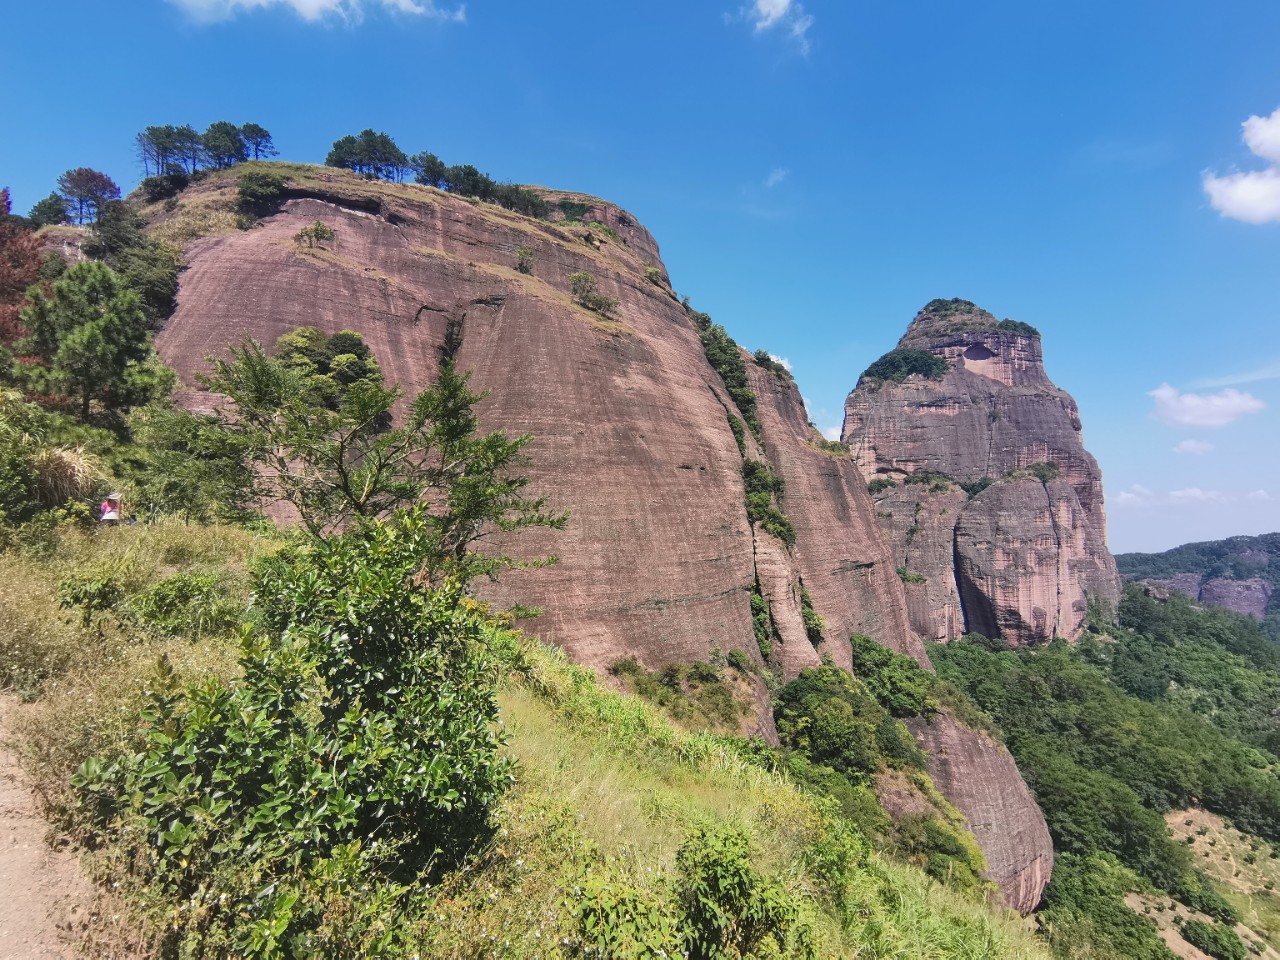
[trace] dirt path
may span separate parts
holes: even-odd
[[[0,697],[0,959],[23,960],[27,958],[74,958],[80,955],[75,947],[92,918],[91,907],[95,900],[94,888],[83,877],[72,853],[50,849],[45,840],[48,825],[39,815],[32,794],[25,784],[11,749],[11,720],[18,706],[8,697]]]

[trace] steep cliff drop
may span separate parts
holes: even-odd
[[[1090,600],[1115,605],[1120,592],[1115,563],[1106,546],[1101,476],[1096,462],[1083,447],[1078,409],[1070,396],[1052,384],[1043,368],[1039,333],[1024,323],[998,319],[966,300],[934,300],[915,318],[896,349],[869,368],[847,400],[843,435],[872,490],[876,513],[905,584],[912,629],[924,640],[949,640],[971,631],[1019,644],[1056,637],[1073,638],[1083,625]]]
[[[157,341],[162,356],[181,375],[189,406],[209,404],[193,387],[208,358],[248,334],[267,344],[299,324],[362,333],[391,381],[411,394],[433,380],[442,357],[453,356],[491,396],[480,408],[484,427],[531,434],[531,487],[572,518],[565,532],[531,531],[512,547],[529,556],[558,555],[560,562],[546,570],[509,572],[487,597],[541,608],[525,628],[563,647],[573,659],[601,670],[630,655],[651,669],[737,649],[791,677],[829,654],[834,664],[850,667],[849,633],[863,632],[927,665],[925,649],[910,624],[894,556],[882,540],[863,477],[850,457],[821,447],[793,381],[732,347],[713,366],[703,345],[710,321],[679,303],[650,234],[624,210],[585,195],[545,192],[562,217],[540,221],[417,185],[371,184],[345,171],[292,166],[282,206],[252,230],[215,229],[189,239],[176,313]],[[935,721],[950,758],[985,757],[975,777],[938,773],[939,786],[968,815],[1009,904],[1025,912],[1038,901],[1052,857],[1042,819],[1005,748],[943,716]],[[153,211],[159,228],[191,207],[234,206],[234,179],[213,177],[183,196],[177,211]],[[775,487],[763,495],[792,528],[749,520],[745,476],[753,471]],[[616,311],[590,310],[572,297],[570,276],[586,272],[595,279],[599,294],[618,299]],[[294,234],[318,219],[336,231],[335,242],[315,248],[295,243]],[[1019,823],[1038,822],[1043,836],[1018,828],[1026,842],[992,841],[1003,827],[992,811]],[[759,733],[774,739],[767,691],[759,684]],[[768,643],[758,645],[752,606],[768,621]],[[826,620],[820,635],[806,627],[806,607]],[[733,392],[725,385],[724,363],[742,380]],[[742,386],[755,396],[744,412]]]

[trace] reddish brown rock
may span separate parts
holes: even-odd
[[[967,819],[969,827],[988,860],[988,876],[998,885],[1008,906],[1025,915],[1035,908],[1052,875],[1054,853],[1048,829],[1008,750],[985,734],[968,729],[947,713],[940,713],[930,721],[920,719],[909,721],[907,725],[926,754],[926,769],[937,787]],[[1003,789],[990,789],[995,782],[1003,785]]]
[[[948,479],[878,491],[876,514],[907,577],[926,578],[907,585],[913,630],[926,639],[953,639],[965,630],[998,632],[1013,644],[1078,633],[1089,598],[1116,604],[1120,585],[1107,547],[1100,470],[1082,445],[1080,419],[1073,399],[1050,382],[1043,370],[1040,337],[1023,325],[999,324],[992,315],[964,301],[933,301],[917,316],[900,342],[899,349],[925,350],[946,361],[946,372],[936,380],[915,373],[901,383],[864,377],[848,398],[843,435],[867,480],[881,478],[898,483],[927,474]],[[1020,481],[1020,470],[1049,463],[1058,477],[1047,485]],[[958,485],[994,484],[969,500]]]
[[[629,655],[651,669],[738,648],[758,661],[749,598],[758,579],[779,632],[778,663],[789,677],[826,654],[849,667],[848,635],[860,631],[927,664],[924,650],[911,626],[893,556],[880,538],[863,477],[854,461],[816,449],[795,385],[749,363],[760,406],[764,447],[747,437],[748,456],[768,459],[787,485],[780,504],[796,526],[794,549],[751,527],[745,513],[741,454],[727,422],[733,403],[704,356],[693,321],[671,292],[653,238],[628,213],[598,200],[567,194],[613,231],[536,221],[424,187],[368,183],[344,171],[314,169],[294,175],[287,204],[256,228],[190,242],[176,313],[157,341],[162,357],[179,371],[190,406],[205,405],[194,385],[207,360],[247,334],[267,343],[300,324],[362,332],[390,381],[411,394],[434,380],[445,345],[491,396],[480,408],[483,427],[531,434],[531,489],[572,516],[566,531],[527,531],[513,547],[526,556],[559,555],[551,568],[509,574],[486,592],[496,602],[519,601],[542,609],[526,629],[560,645],[577,661],[602,669]],[[1012,763],[989,760],[968,790],[992,809],[1017,810],[1019,819],[1038,816]],[[615,319],[606,319],[573,303],[567,277],[580,270],[596,276],[600,292],[620,300]],[[1027,872],[1040,870],[1038,850],[1022,854],[1008,845],[986,851],[995,876],[1025,887]],[[336,230],[337,241],[318,250],[298,247],[292,236],[317,218]],[[827,624],[820,650],[805,634],[799,599],[802,586]],[[234,181],[215,176],[181,201],[234,202]],[[518,247],[532,247],[536,258],[531,276],[513,268]],[[766,689],[757,683],[761,733],[772,735]]]
[[[1202,603],[1225,607],[1239,613],[1261,619],[1265,618],[1273,589],[1267,580],[1260,578],[1236,580],[1218,578],[1206,581],[1201,588],[1198,598]]]

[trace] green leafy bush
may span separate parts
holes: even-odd
[[[975,481],[958,483],[962,490],[971,498],[975,497],[990,486],[994,481],[992,478],[984,476]]]
[[[692,316],[699,333],[704,352],[709,364],[719,375],[730,398],[734,402],[744,421],[758,441],[762,439],[762,426],[758,417],[757,398],[749,386],[745,363],[737,345],[721,325],[713,323],[709,314],[693,311]]]
[[[742,465],[748,519],[790,547],[794,546],[796,539],[794,527],[789,519],[775,505],[775,499],[783,494],[785,487],[784,481],[763,461],[745,459]]]
[[[242,174],[237,178],[238,194],[238,207],[240,212],[255,218],[267,216],[277,211],[285,197],[285,178],[275,173],[267,171],[250,171]]]
[[[928,579],[926,576],[908,571],[906,567],[897,567],[897,574],[900,580],[905,583],[918,584],[925,583]]]
[[[816,647],[824,641],[823,633],[826,628],[825,620],[815,611],[809,594],[802,584],[800,593],[802,617],[808,640]]]
[[[915,349],[896,349],[884,355],[869,366],[863,373],[860,380],[883,380],[901,383],[914,374],[929,379],[940,379],[950,369],[947,361],[927,350]]]
[[[742,420],[738,417],[732,414],[727,414],[727,420],[732,434],[741,456],[745,457],[746,453],[745,432],[745,426]]]
[[[937,711],[937,704],[930,696],[935,680],[934,676],[922,668],[915,660],[892,651],[863,634],[853,634],[850,639],[853,670],[876,699],[895,717],[928,716]]]
[[[877,477],[869,481],[867,485],[868,493],[873,496],[889,489],[894,488],[898,485],[896,481],[887,477]]]
[[[1026,467],[1025,471],[1038,479],[1043,483],[1046,484],[1059,478],[1060,474],[1059,468],[1052,464],[1045,462],[1037,462]]]
[[[790,381],[794,379],[792,374],[783,363],[777,360],[767,351],[762,348],[754,352],[752,356],[753,361],[756,365],[768,370],[775,375],[785,380]]]
[[[753,632],[762,657],[767,663],[771,657],[774,642],[778,639],[776,627],[773,621],[768,601],[762,594],[758,579],[754,582],[750,601],[753,623]]]
[[[818,957],[811,929],[801,916],[795,896],[776,880],[764,876],[752,865],[750,841],[741,827],[707,826],[696,829],[677,852],[679,874],[677,896],[681,908],[685,944],[690,960],[736,960],[740,958],[786,957],[801,960]]]
[[[255,589],[263,635],[245,640],[238,682],[207,681],[181,690],[162,675],[155,686],[139,753],[86,761],[73,781],[99,833],[137,851],[132,863],[169,898],[191,906],[175,916],[173,938],[180,953],[205,954],[305,955],[317,952],[315,932],[323,921],[324,905],[305,895],[309,882],[325,877],[365,898],[386,897],[392,907],[410,880],[449,868],[486,832],[490,808],[509,779],[509,763],[499,755],[494,667],[486,653],[486,616],[453,582],[432,590],[419,575],[432,538],[423,507],[281,555],[264,566]]]
[[[611,318],[616,310],[620,302],[617,298],[611,297],[597,293],[597,281],[592,275],[584,271],[580,271],[569,276],[570,290],[574,301],[586,308],[596,312],[607,318]]]
[[[1247,960],[1248,951],[1234,930],[1221,924],[1212,924],[1190,918],[1181,925],[1180,934],[1185,941],[1217,960]]]
[[[216,573],[187,571],[164,579],[128,599],[124,609],[130,618],[159,636],[203,637],[228,633],[240,623],[245,613],[245,603],[237,598],[234,584],[229,583],[224,575]]]
[[[536,262],[536,253],[534,249],[527,245],[521,245],[516,252],[516,264],[518,272],[525,274],[532,274],[534,266]]]
[[[1037,328],[1024,322],[1016,321],[1007,318],[1000,321],[996,328],[1002,331],[1011,332],[1020,335],[1039,339],[1041,335]]]
[[[683,937],[678,926],[679,920],[672,905],[646,891],[620,880],[590,877],[584,885],[578,906],[579,935],[587,957],[597,957],[603,960],[660,960],[678,955],[683,945]]]

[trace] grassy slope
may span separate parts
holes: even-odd
[[[1043,958],[1047,955],[1018,919],[935,884],[916,869],[895,864],[872,853],[852,875],[844,903],[852,906],[843,928],[811,869],[808,854],[831,826],[827,809],[781,777],[747,761],[722,737],[680,731],[649,704],[604,690],[590,672],[567,663],[559,652],[520,638],[500,700],[511,752],[519,761],[517,781],[497,812],[498,831],[492,843],[435,891],[414,928],[424,956],[565,956],[576,931],[576,909],[585,880],[624,883],[658,900],[668,896],[676,850],[693,825],[711,820],[742,823],[753,835],[758,867],[780,878],[799,898],[826,956]],[[138,709],[162,657],[183,677],[234,676],[234,641],[229,638],[160,637],[111,614],[83,624],[80,613],[58,609],[56,584],[70,576],[114,577],[130,596],[177,572],[222,571],[231,592],[247,603],[245,570],[253,557],[277,548],[280,539],[227,528],[186,526],[174,523],[80,532],[48,531],[0,555],[0,678],[27,698],[18,724],[24,760],[52,814],[68,829],[75,825],[75,801],[67,779],[83,757],[126,748],[136,735]],[[119,877],[109,849],[85,855],[90,869],[104,882]],[[137,913],[140,926],[163,922],[163,905]]]

